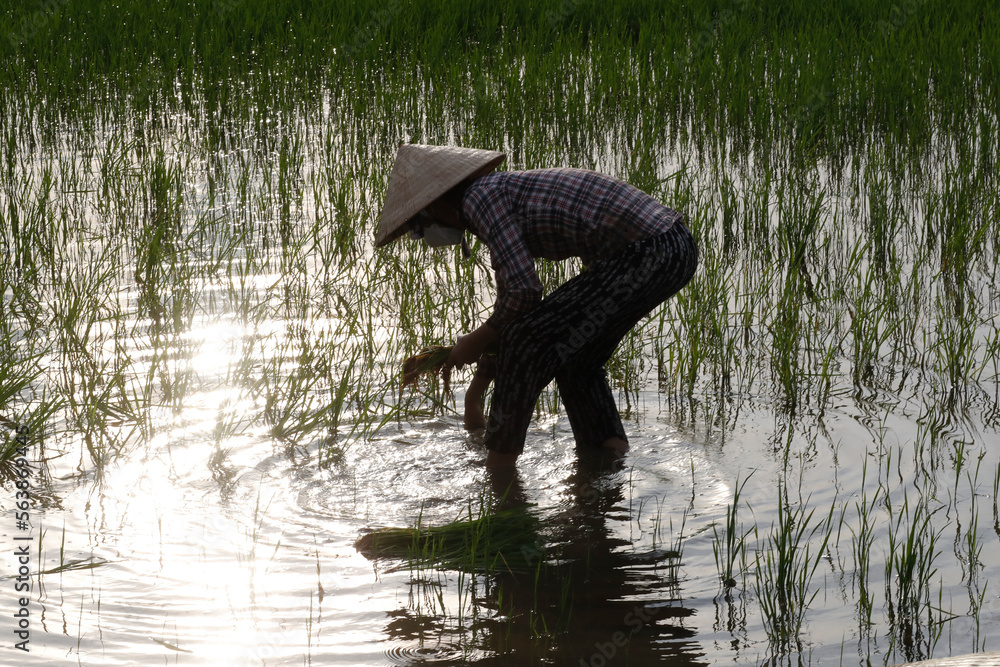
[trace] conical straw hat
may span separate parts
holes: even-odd
[[[375,244],[377,248],[391,242],[405,231],[405,223],[427,205],[467,178],[486,174],[496,168],[507,157],[502,152],[447,146],[437,146],[414,144],[404,144],[399,147],[389,180]]]

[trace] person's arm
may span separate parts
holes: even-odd
[[[483,396],[496,375],[496,362],[494,357],[485,354],[479,362],[475,373],[466,391],[464,405],[464,427],[471,432],[486,427],[486,420],[483,408]]]
[[[541,301],[543,289],[537,274],[534,258],[524,236],[524,220],[514,213],[513,206],[505,189],[501,188],[492,189],[478,188],[473,184],[463,201],[465,216],[472,231],[489,249],[491,265],[495,275],[497,296],[492,313],[485,322],[492,327],[495,336],[510,322],[533,309]]]
[[[475,373],[466,391],[464,413],[464,425],[467,430],[473,431],[486,427],[486,422],[482,402],[483,396],[496,374],[495,358],[483,356],[483,352],[497,337],[496,331],[486,323],[475,331],[465,336],[460,336],[445,365],[460,367],[466,363],[479,362]]]

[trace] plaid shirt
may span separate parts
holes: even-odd
[[[492,267],[496,275],[498,294],[494,312],[486,322],[497,329],[534,308],[541,301],[542,288],[535,269],[534,257],[557,260],[580,256],[585,265],[607,258],[630,243],[666,232],[682,216],[636,188],[615,178],[587,170],[559,168],[514,172],[491,173],[474,181],[462,200],[462,218],[473,232],[490,250]]]

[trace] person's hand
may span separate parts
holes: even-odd
[[[485,324],[468,334],[458,337],[445,364],[448,368],[456,367],[461,368],[465,365],[473,363],[479,360],[488,345],[498,338],[498,333],[490,326]]]
[[[446,362],[447,367],[454,367],[461,368],[465,365],[477,362],[481,356],[483,351],[472,334],[469,334],[458,337],[455,344],[452,349]]]

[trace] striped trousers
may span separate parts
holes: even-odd
[[[544,298],[536,308],[507,325],[500,334],[495,385],[485,437],[486,448],[502,453],[521,453],[534,408],[541,391],[555,378],[578,448],[598,447],[609,437],[627,438],[603,367],[626,334],[653,309],[681,289],[694,276],[699,252],[688,229],[678,220],[666,233],[631,243],[616,254],[589,267]]]

